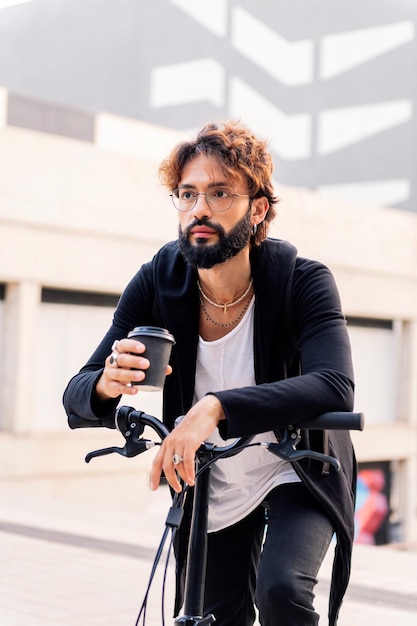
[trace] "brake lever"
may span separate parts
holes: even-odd
[[[126,441],[125,447],[118,447],[114,446],[90,452],[85,456],[85,462],[89,463],[92,458],[103,456],[113,453],[117,453],[125,457],[130,458],[136,456],[158,444],[150,440],[142,439],[135,439]]]
[[[125,439],[125,445],[122,447],[113,446],[90,452],[85,456],[85,462],[89,463],[93,458],[110,454],[116,453],[128,458],[134,457],[158,444],[150,440],[144,439],[140,436],[143,435],[145,424],[139,420],[143,413],[136,413],[132,407],[120,407],[116,413],[116,427]]]
[[[339,461],[334,457],[310,450],[297,450],[296,447],[301,440],[300,431],[298,430],[293,430],[290,435],[288,429],[285,429],[284,436],[281,441],[276,443],[272,442],[263,444],[270,452],[284,460],[289,462],[298,461],[305,458],[317,461],[331,465],[339,472],[341,468]]]

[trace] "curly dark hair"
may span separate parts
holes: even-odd
[[[185,165],[195,157],[202,155],[215,158],[219,163],[225,175],[235,181],[241,174],[247,181],[249,194],[252,199],[262,197],[267,197],[269,207],[264,220],[258,227],[256,233],[251,239],[254,245],[259,245],[267,236],[269,224],[274,218],[276,213],[274,205],[278,202],[273,190],[272,178],[273,164],[271,155],[267,148],[267,141],[258,139],[250,130],[235,121],[228,121],[221,124],[209,123],[204,126],[193,141],[185,141],[178,144],[161,164],[159,170],[159,174],[161,181],[171,192],[178,187]]]

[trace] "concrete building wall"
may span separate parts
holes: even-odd
[[[82,139],[5,124],[6,114],[0,132],[0,282],[2,286],[0,302],[0,480],[15,480],[24,475],[39,481],[48,476],[74,484],[92,475],[103,478],[139,470],[144,482],[149,461],[142,457],[130,467],[124,458],[98,460],[93,468],[84,465],[83,456],[89,449],[118,444],[117,432],[68,432],[60,398],[68,378],[84,363],[111,320],[116,299],[132,275],[163,243],[176,237],[177,215],[157,178],[157,163],[183,134],[116,116],[101,114],[91,117],[94,133]],[[357,409],[366,412],[367,426],[364,433],[353,433],[359,461],[390,461],[395,479],[393,498],[408,541],[416,536],[417,415],[417,215],[410,212],[344,203],[308,190],[276,184],[281,199],[278,216],[271,228],[271,235],[291,240],[299,248],[299,254],[324,261],[335,273],[351,335],[357,376]],[[135,401],[140,409],[160,414],[160,395],[142,393]],[[6,89],[1,90],[4,113],[11,99]]]
[[[196,127],[208,120],[240,117],[256,131],[269,137],[280,181],[288,185],[304,186],[367,205],[377,204],[416,210],[416,167],[417,39],[416,35],[417,5],[409,0],[365,0],[338,4],[330,0],[155,0],[35,0],[0,10],[0,82],[13,93],[31,99],[39,99],[93,113],[101,110],[182,130]],[[25,102],[16,102],[11,118],[15,124],[27,117]],[[77,122],[80,133],[89,132],[86,112]]]

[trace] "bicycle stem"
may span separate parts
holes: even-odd
[[[207,558],[207,543],[208,511],[210,468],[210,462],[213,458],[210,446],[206,448],[202,447],[197,454],[196,469],[196,479],[194,491],[194,497],[190,536],[188,548],[187,571],[185,584],[184,615],[177,617],[174,623],[177,626],[204,626],[216,622],[214,616],[210,614],[203,617],[206,568]],[[198,469],[204,466],[206,470],[199,473]]]

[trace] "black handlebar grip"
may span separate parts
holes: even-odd
[[[99,419],[100,418],[94,419],[84,418],[74,414],[70,414],[68,417],[68,424],[70,429],[89,428],[107,428],[114,429],[116,428],[115,424],[114,417],[105,418]]]
[[[364,428],[364,414],[360,412],[329,412],[304,420],[293,425],[297,428],[313,430],[355,430],[362,431]]]

